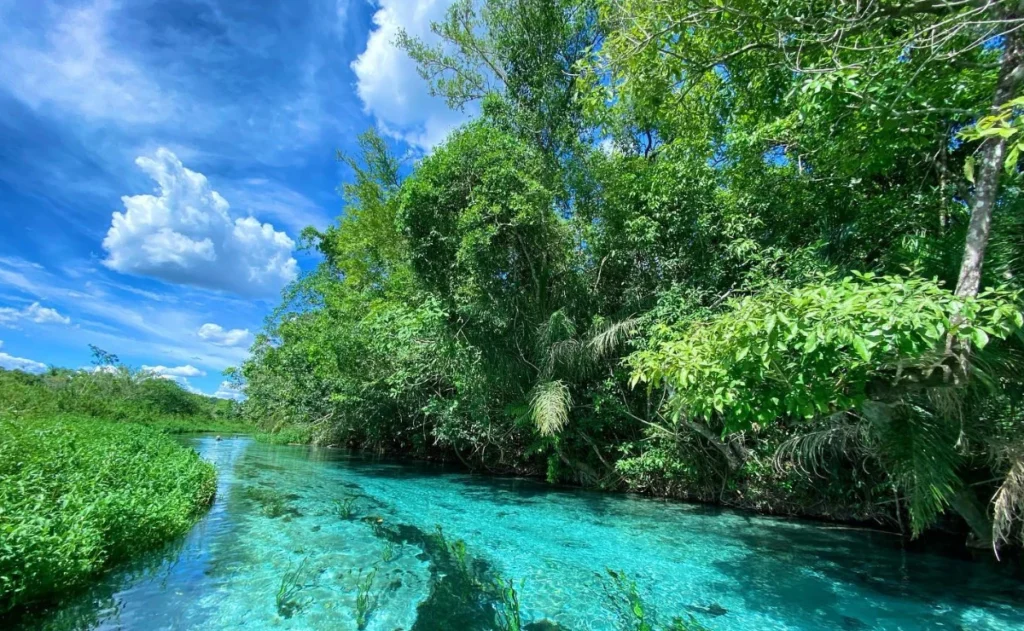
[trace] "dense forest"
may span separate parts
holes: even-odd
[[[638,491],[782,513],[880,521],[914,536],[937,524],[968,533],[973,543],[997,550],[1018,541],[1024,501],[1024,353],[1019,291],[1024,239],[1020,169],[1024,6],[1015,0],[894,0],[823,2],[804,0],[462,0],[433,28],[441,44],[399,37],[435,94],[480,114],[415,163],[401,158],[373,131],[361,136],[362,155],[339,156],[351,169],[343,213],[334,227],[304,232],[305,245],[323,255],[319,268],[293,284],[236,376],[248,395],[243,414],[269,431],[394,454],[456,460],[475,470],[540,475],[553,482]]]

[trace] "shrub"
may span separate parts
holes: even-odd
[[[197,515],[211,500],[215,490],[215,467],[155,430],[133,424],[113,423],[75,416],[60,416],[43,420],[5,420],[0,416],[0,615],[25,606],[40,603],[78,587],[110,565],[187,532]]]

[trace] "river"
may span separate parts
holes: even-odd
[[[662,629],[675,617],[693,618],[712,630],[925,629],[978,630],[1024,629],[1024,584],[996,572],[990,565],[905,549],[894,535],[740,513],[654,499],[551,488],[534,481],[480,476],[433,466],[381,462],[331,450],[260,444],[246,438],[187,440],[220,470],[215,505],[185,539],[112,573],[47,617],[24,624],[23,629],[221,630],[320,629],[403,631],[495,629],[496,611],[509,611],[493,586],[499,580],[514,584],[525,629],[609,630],[631,628],[620,624],[631,581],[644,602],[644,615]]]

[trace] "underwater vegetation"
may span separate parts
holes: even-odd
[[[311,602],[311,597],[304,600],[299,598],[299,594],[310,585],[305,580],[305,569],[309,556],[302,559],[298,566],[293,569],[289,568],[282,575],[279,587],[275,596],[275,600],[278,613],[285,619],[291,618],[296,613]]]

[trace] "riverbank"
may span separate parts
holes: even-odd
[[[64,415],[45,419],[1,420],[0,452],[0,532],[4,533],[4,545],[0,547],[0,618],[27,607],[49,603],[82,586],[114,564],[185,533],[212,500],[216,474],[214,467],[158,430],[132,423],[116,423],[83,416]]]
[[[255,440],[272,445],[318,445],[410,463],[425,462],[449,464],[470,472],[499,476],[513,475],[546,482],[554,488],[575,488],[612,493],[631,494],[703,505],[731,508],[767,516],[801,518],[851,526],[876,528],[892,534],[909,538],[908,521],[905,511],[898,510],[891,485],[887,485],[881,472],[868,467],[833,467],[813,476],[793,466],[777,466],[774,457],[775,444],[771,441],[749,451],[743,468],[734,472],[719,472],[717,478],[689,463],[680,463],[669,454],[661,453],[656,443],[634,458],[623,458],[615,464],[617,475],[599,484],[588,484],[585,480],[568,478],[549,479],[543,467],[530,460],[499,465],[442,448],[414,449],[379,448],[329,435],[319,435],[310,428],[292,425],[275,432],[256,431],[251,434]],[[936,522],[931,533],[954,537],[962,545],[965,532],[957,519]]]

